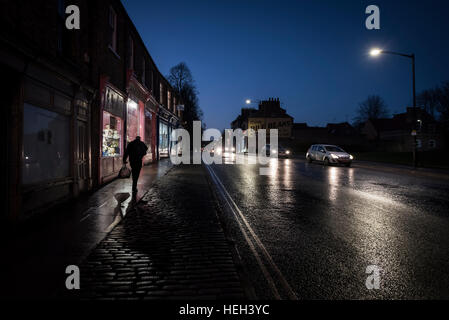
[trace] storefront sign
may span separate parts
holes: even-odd
[[[123,117],[124,106],[125,102],[123,97],[118,93],[110,87],[106,87],[105,92],[104,102],[103,109],[114,115],[121,117]]]

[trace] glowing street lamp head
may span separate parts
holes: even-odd
[[[370,55],[373,56],[377,56],[381,54],[382,52],[382,50],[377,48],[374,49],[373,48],[370,52]]]
[[[247,99],[246,102],[246,104],[251,104],[251,100],[249,99]]]

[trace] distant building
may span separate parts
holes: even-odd
[[[323,127],[310,127],[305,123],[297,123],[293,124],[292,136],[295,142],[295,145],[301,149],[306,149],[313,144],[330,144],[337,145],[350,150],[355,148],[358,149],[363,145],[363,137],[358,133],[356,129],[346,122],[341,123],[330,123]]]
[[[235,129],[239,128],[244,131],[250,128],[257,132],[260,129],[278,129],[278,135],[280,139],[287,138],[291,138],[292,134],[293,118],[285,112],[287,111],[280,107],[280,102],[279,98],[270,98],[269,100],[261,101],[259,105],[258,109],[248,108],[243,108],[240,115],[231,123],[231,128]],[[269,135],[269,131],[267,131],[267,136]]]
[[[410,152],[413,150],[414,138],[411,133],[415,126],[413,124],[413,108],[408,107],[406,113],[396,114],[392,118],[372,119],[365,122],[361,130],[373,149],[392,152]],[[445,148],[446,143],[443,130],[443,125],[435,120],[423,109],[417,107],[416,114],[416,122],[417,133],[416,140],[418,150],[423,151],[440,150]]]
[[[237,129],[239,128],[245,131],[248,129],[248,118],[251,112],[256,112],[256,109],[252,108],[242,108],[241,110],[241,114],[233,121],[231,123],[231,128],[233,129]]]

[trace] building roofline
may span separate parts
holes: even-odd
[[[157,66],[157,65],[151,55],[140,34],[129,15],[121,0],[116,1],[120,4],[120,8],[126,16],[127,19],[130,27],[137,37],[145,51],[146,54],[149,58],[152,64],[160,77],[170,89],[174,92],[175,92],[174,88],[172,87],[170,83],[160,71]]]

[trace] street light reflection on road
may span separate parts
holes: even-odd
[[[339,175],[338,168],[334,167],[330,167],[329,169],[328,167],[328,172],[329,192],[329,200],[333,202],[337,199],[337,193],[339,186]]]
[[[284,159],[284,167],[283,180],[284,188],[288,190],[290,190],[292,187],[292,183],[293,177],[291,171],[292,164],[290,159],[286,159],[285,161]]]
[[[271,158],[269,161],[269,175],[272,177],[276,177],[278,173],[279,168],[278,163],[278,159],[276,158]]]

